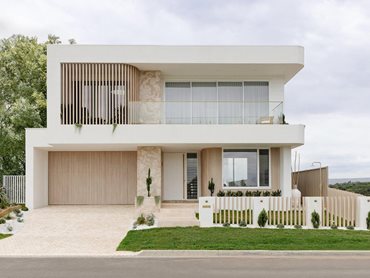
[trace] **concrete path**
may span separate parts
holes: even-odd
[[[257,277],[263,278],[270,277],[278,278],[349,277],[353,278],[362,277],[369,278],[370,268],[369,257],[334,257],[330,258],[322,257],[295,257],[288,256],[284,257],[234,257],[192,258],[144,258],[140,257],[80,258],[0,258],[1,271],[0,278],[17,277],[40,278],[45,277],[49,278],[70,277],[89,278],[102,277],[106,278],[121,277],[140,278],[144,277],[159,278],[167,277],[186,278],[190,277],[195,278],[199,277],[204,278],[230,277],[234,278]]]
[[[131,225],[134,217],[134,206],[86,206],[50,206],[43,208],[34,210],[28,214],[22,231],[8,238],[0,240],[0,255],[89,255],[93,255],[102,254],[111,255],[116,253],[115,250],[119,243],[124,237]]]

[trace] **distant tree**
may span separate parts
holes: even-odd
[[[29,37],[21,35],[14,35],[9,38],[0,40],[0,183],[2,183],[2,176],[8,174],[24,174],[25,168],[25,128],[29,128],[46,127],[46,50],[48,44],[57,44],[61,43],[60,38],[54,35],[49,35],[46,43],[39,43],[37,37]]]

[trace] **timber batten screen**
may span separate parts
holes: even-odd
[[[139,100],[139,83],[140,71],[135,67],[127,64],[109,63],[61,63],[61,124],[65,125],[78,124],[96,125],[113,124],[133,124],[136,113],[134,103]]]

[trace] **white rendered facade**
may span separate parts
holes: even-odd
[[[137,152],[136,173],[128,172],[136,181],[135,186],[136,196],[142,196],[145,185],[142,181],[147,174],[147,168],[153,169],[153,189],[158,196],[174,196],[174,200],[188,199],[186,178],[189,174],[188,167],[196,167],[197,184],[195,197],[207,195],[206,182],[211,178],[215,178],[217,190],[266,190],[281,189],[283,196],[291,196],[291,149],[304,144],[304,126],[282,124],[281,117],[284,112],[284,86],[303,66],[303,48],[296,46],[111,46],[56,45],[48,47],[47,100],[47,129],[26,129],[26,203],[31,209],[51,204],[50,198],[59,199],[58,195],[68,191],[58,190],[57,178],[53,176],[58,169],[50,170],[49,160],[53,153],[74,152],[125,152]],[[192,103],[166,102],[166,85],[171,84],[216,84],[217,98],[209,113],[215,116],[207,123],[197,123],[191,115],[182,122],[170,123],[166,115],[171,107],[175,114],[180,106],[185,112],[188,106],[193,116],[196,104],[193,99],[196,95],[192,90]],[[245,121],[245,109],[253,106],[252,101],[239,107],[244,110],[240,122],[223,122],[218,110],[224,109],[226,114],[238,107],[238,100],[232,102],[234,106],[227,106],[230,100],[220,101],[219,88],[225,84],[238,84],[243,100],[247,95],[245,87],[254,82],[263,82],[268,86],[268,99],[261,102],[267,113],[253,118],[254,123]],[[87,86],[100,86],[96,93],[101,95],[104,90],[111,95],[120,90],[124,93],[124,101],[120,100],[120,116],[123,120],[116,125],[102,116],[97,122],[86,120],[82,124],[74,118],[68,122],[64,120],[66,106],[80,105],[83,110],[92,110],[91,100],[86,106],[86,94],[90,94]],[[226,150],[243,150],[247,154],[251,149],[257,157],[254,162],[255,166],[250,172],[255,173],[257,181],[251,187],[244,185],[252,175],[246,174],[242,186],[226,187],[224,181],[226,160],[224,155]],[[109,65],[119,65],[117,76],[126,65],[134,67],[137,74],[135,97],[131,99],[127,97],[129,78],[125,74],[108,81]],[[265,149],[269,158],[266,177],[269,181],[266,187],[258,187],[262,174],[257,171],[266,166],[261,165],[262,153]],[[95,77],[84,71],[89,69],[90,64],[97,65],[96,77],[102,72],[100,81],[86,85]],[[143,112],[148,105],[156,112],[161,113],[158,117],[152,114],[143,118]],[[73,97],[68,99],[70,88],[64,76],[77,88]],[[76,71],[71,72],[84,77],[71,79],[68,67],[75,64]],[[102,179],[100,185],[88,187],[90,191],[101,186],[109,186],[109,180]],[[168,157],[167,153],[174,153],[174,163],[162,161]],[[100,103],[94,109],[102,109],[102,105],[110,105],[108,100],[103,102],[98,95]],[[183,162],[172,170],[164,169],[163,165],[172,165]],[[251,167],[251,158],[240,158],[242,162]],[[196,166],[188,164],[192,157],[189,153],[198,161]],[[203,113],[207,103],[202,100],[199,111]],[[130,121],[129,113],[130,107],[136,109]],[[53,183],[53,198],[50,194],[50,183]],[[104,108],[100,114],[108,114],[109,109]],[[71,196],[61,196],[62,203]],[[151,158],[155,153],[157,157],[152,164]],[[66,175],[73,175],[71,170],[66,170]],[[274,107],[279,107],[278,115],[274,111]],[[108,196],[102,203],[110,203]],[[150,78],[156,78],[152,87]],[[119,180],[116,186],[114,190],[119,190]],[[132,186],[132,179],[125,188]],[[109,89],[111,83],[117,89]],[[178,175],[169,175],[177,171]]]

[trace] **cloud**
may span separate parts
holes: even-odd
[[[355,1],[343,0],[310,1],[284,0],[275,1],[261,0],[238,1],[200,0],[173,1],[169,0],[146,1],[98,0],[85,1],[67,0],[61,1],[20,0],[18,1],[1,1],[0,37],[8,37],[15,33],[37,36],[44,41],[49,33],[56,34],[65,40],[75,38],[78,43],[99,44],[284,44],[296,44],[305,46],[305,68],[292,80],[286,86],[285,114],[290,122],[306,123],[306,144],[302,149],[302,161],[320,160],[329,165],[331,170],[331,177],[351,177],[370,176],[369,161],[370,153],[369,126],[367,122],[370,116],[370,62],[370,1],[362,0]]]

